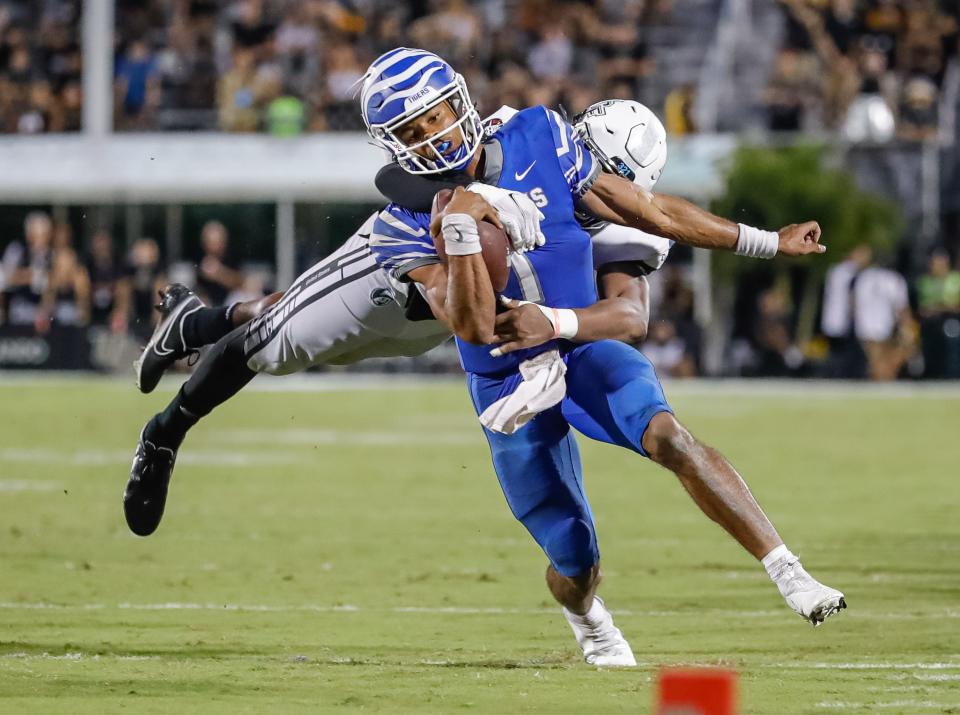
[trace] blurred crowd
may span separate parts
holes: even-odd
[[[36,2],[29,0],[4,0],[0,5],[0,132],[25,134],[76,131],[81,128],[82,95],[81,82],[82,62],[79,33],[81,0],[67,0]]]
[[[565,106],[576,112],[602,97],[636,97],[639,83],[654,69],[643,39],[644,27],[669,10],[670,0],[597,0],[593,2],[556,2],[552,0],[413,0],[406,2],[365,0],[117,0],[116,11],[114,117],[120,130],[175,130],[210,129],[290,135],[308,131],[361,129],[353,88],[372,58],[400,44],[432,48],[450,60],[466,76],[483,114],[504,104]],[[78,130],[81,102],[78,0],[11,1],[0,4],[0,105],[4,131],[30,133]]]
[[[936,0],[778,0],[786,9],[788,24],[784,42],[780,49],[764,96],[770,129],[786,131],[837,130],[852,141],[887,141],[895,137],[912,142],[937,137],[940,99],[951,59],[957,58],[960,2]]]
[[[501,106],[562,105],[574,113],[603,97],[643,98],[642,85],[657,70],[647,42],[678,11],[673,0],[232,0],[116,0],[114,118],[119,130],[215,130],[293,135],[308,131],[362,129],[353,97],[355,85],[372,58],[398,45],[427,47],[445,56],[464,74],[483,115]],[[936,135],[939,103],[950,59],[956,57],[960,4],[952,0],[769,0],[781,6],[787,27],[762,98],[770,130],[837,130],[853,140],[924,139]],[[82,105],[79,0],[5,0],[0,5],[0,120],[2,131],[30,133],[78,130]],[[666,93],[664,107],[657,106],[674,134],[696,131],[692,118],[696,87],[686,83]],[[680,36],[677,41],[695,48],[704,38]]]
[[[362,128],[354,99],[355,85],[371,60],[398,45],[424,46],[440,53],[464,73],[483,114],[502,105],[564,104],[576,112],[602,96],[636,96],[638,82],[652,70],[642,37],[642,27],[667,5],[663,0],[628,0],[589,2],[552,2],[548,0],[417,0],[408,2],[319,0],[157,0],[118,3],[117,27],[125,28],[117,50],[118,126],[130,128],[218,128],[228,131],[262,131],[282,135],[313,131]]]
[[[149,338],[158,316],[154,309],[160,290],[171,280],[187,283],[210,305],[225,304],[264,296],[269,280],[261,270],[240,266],[232,257],[227,228],[218,221],[209,221],[203,225],[200,238],[201,254],[194,263],[165,266],[157,241],[148,237],[139,238],[125,251],[119,251],[111,233],[104,229],[94,232],[85,251],[75,245],[70,224],[54,222],[45,212],[32,212],[25,218],[22,238],[7,243],[0,260],[0,326],[31,327],[36,334],[43,335],[60,327],[90,327],[106,330],[116,335],[128,335],[143,343]]]

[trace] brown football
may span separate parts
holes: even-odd
[[[488,272],[494,290],[499,293],[505,289],[509,278],[509,270],[508,255],[510,251],[510,241],[505,232],[487,221],[482,221],[477,225],[482,249],[482,256]],[[452,197],[453,192],[449,189],[443,189],[435,195],[433,210],[435,214],[443,211]],[[446,265],[447,259],[443,240],[437,240],[436,251],[442,262]]]

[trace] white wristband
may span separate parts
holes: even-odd
[[[779,235],[775,232],[766,231],[739,223],[739,235],[735,250],[735,254],[750,257],[768,259],[776,255],[779,245]]]
[[[578,317],[573,309],[559,309],[541,305],[535,304],[550,322],[554,329],[554,338],[572,339],[576,337],[579,327]]]
[[[442,234],[447,255],[460,256],[476,254],[482,251],[477,225],[473,217],[467,214],[455,213],[444,216],[442,223]]]

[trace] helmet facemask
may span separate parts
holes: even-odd
[[[425,104],[402,114],[387,124],[369,126],[369,133],[376,142],[390,152],[403,169],[414,174],[433,174],[462,169],[469,163],[482,140],[482,124],[479,114],[471,101],[463,77],[458,74],[453,82],[445,87]],[[412,145],[407,145],[395,134],[401,127],[421,116],[443,102],[447,103],[457,118],[455,122]],[[460,146],[451,156],[445,156],[441,149],[444,143],[441,139],[459,129],[462,141]],[[417,151],[425,148],[432,157],[422,155]]]

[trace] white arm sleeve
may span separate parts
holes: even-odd
[[[595,267],[614,262],[638,262],[643,264],[649,273],[658,269],[663,265],[673,244],[671,240],[631,228],[614,224],[608,224],[591,234]]]

